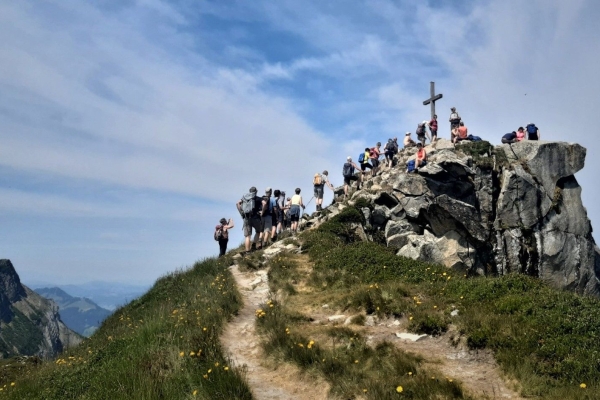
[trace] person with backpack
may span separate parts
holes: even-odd
[[[291,205],[289,215],[290,213],[291,226],[292,233],[296,233],[298,228],[298,224],[300,217],[300,206],[304,211],[305,207],[300,194],[301,190],[300,188],[295,188],[295,195],[293,195],[290,201]]]
[[[343,167],[344,189],[344,198],[347,198],[348,194],[348,187],[352,181],[357,181],[357,190],[360,190],[361,176],[362,172],[361,171],[357,177],[355,174],[355,169],[357,170],[360,168],[356,164],[352,162],[352,159],[349,155],[346,162]]]
[[[326,169],[322,174],[316,173],[313,179],[314,191],[314,196],[316,200],[316,211],[322,211],[322,205],[324,193],[324,188],[326,184],[334,192],[334,188],[328,180],[328,172]]]
[[[366,168],[372,171],[373,166],[369,163],[370,155],[370,150],[369,148],[365,148],[364,152],[361,153],[358,158],[358,161],[361,167],[362,168],[360,168],[362,172],[365,172]]]
[[[541,140],[541,136],[539,130],[535,124],[531,123],[526,126],[526,128],[528,136],[528,140]]]
[[[236,204],[238,210],[244,221],[243,229],[245,238],[245,254],[249,253],[254,248],[256,250],[260,235],[262,232],[262,224],[260,212],[263,206],[263,200],[257,195],[257,191],[256,187],[251,187],[248,193],[243,196]],[[251,241],[252,233],[253,228],[255,233],[254,240]]]
[[[451,133],[451,137],[452,141],[454,139],[453,130],[458,128],[461,121],[461,119],[460,115],[456,112],[456,108],[455,107],[451,107],[451,112],[449,120],[450,124]]]
[[[505,134],[500,141],[504,144],[509,144],[516,143],[517,141],[517,134],[514,130],[513,132]]]
[[[426,142],[426,138],[427,136],[431,142],[431,139],[427,131],[427,127],[428,121],[424,121],[421,123],[419,123],[416,131],[417,139],[424,147]]]
[[[286,214],[289,209],[286,202],[286,196],[285,191],[281,191],[277,199],[277,215],[278,219],[276,237],[283,232],[287,226],[286,221]]]
[[[388,139],[388,141],[385,146],[384,149],[385,158],[387,162],[388,168],[390,168],[393,166],[393,162],[394,156],[398,153],[398,149],[397,138],[395,137],[392,139]]]
[[[233,228],[234,224],[231,218],[227,220],[223,217],[219,222],[215,229],[214,238],[218,242],[220,251],[218,256],[221,257],[225,255],[227,249],[228,239],[228,230]]]
[[[416,145],[415,141],[411,139],[411,132],[406,132],[405,137],[403,141],[404,148],[408,148],[415,147]]]
[[[269,187],[265,189],[265,194],[262,198],[261,219],[262,232],[260,235],[260,248],[267,245],[271,237],[271,234],[273,222],[273,203],[271,200],[272,189]]]
[[[380,150],[381,144],[380,142],[377,142],[376,146],[370,149],[369,159],[371,164],[372,168],[371,172],[373,177],[377,175],[378,168],[379,164],[379,158],[381,154]]]
[[[279,204],[279,199],[281,195],[281,191],[277,189],[273,191],[273,197],[270,199],[272,212],[272,224],[271,237],[273,242],[277,241],[278,228],[280,220],[280,212],[281,210]]]
[[[437,134],[438,128],[437,115],[434,115],[432,119],[429,122],[429,127],[431,135],[431,143],[434,144],[437,140]]]

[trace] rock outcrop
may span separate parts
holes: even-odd
[[[82,337],[67,328],[60,319],[57,306],[53,302],[42,297],[22,284],[10,260],[2,259],[0,263],[0,358],[4,358],[17,355],[36,355],[43,358],[53,357],[67,347],[81,343]]]
[[[354,192],[349,202],[356,205],[359,200],[366,219],[367,232],[381,231],[383,235],[366,235],[372,240],[383,236],[387,245],[397,249],[397,255],[436,263],[478,274],[503,274],[518,272],[542,278],[556,287],[596,296],[600,295],[600,255],[593,239],[591,225],[581,199],[581,189],[574,175],[584,167],[586,149],[577,144],[558,142],[526,141],[510,145],[492,146],[487,142],[464,142],[455,146],[442,138],[434,148],[427,146],[428,164],[414,173],[406,173],[405,163],[414,156],[414,149],[401,150],[397,157],[397,165],[366,181],[363,190]],[[338,197],[325,213],[314,215],[305,225],[313,226],[337,213],[342,198]]]

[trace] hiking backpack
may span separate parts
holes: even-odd
[[[375,147],[371,148],[369,150],[369,156],[370,158],[374,158],[376,153],[375,152]]]
[[[246,194],[242,197],[241,211],[242,217],[246,218],[250,218],[255,212],[256,204],[255,198],[257,193],[253,193],[251,192]]]
[[[391,152],[396,153],[398,152],[398,146],[396,142],[392,140],[393,141],[388,142],[387,150]]]
[[[214,235],[214,237],[215,241],[218,241],[223,238],[223,225],[218,225],[215,230]]]
[[[528,139],[531,140],[537,140],[538,138],[538,134],[537,136],[538,128],[534,125],[536,124],[528,124],[526,128],[526,130],[528,134]]]
[[[313,180],[313,184],[314,186],[318,186],[323,185],[323,183],[322,179],[321,174],[317,173],[314,176]]]
[[[413,172],[415,169],[415,160],[409,160],[407,163],[407,172]]]
[[[353,168],[351,164],[349,163],[345,163],[343,167],[343,176],[345,177],[349,177],[353,176]]]
[[[361,152],[361,153],[358,157],[358,162],[362,164],[363,163],[365,162],[365,152]]]

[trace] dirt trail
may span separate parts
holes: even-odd
[[[236,281],[238,288],[243,296],[244,306],[236,317],[228,324],[221,338],[222,344],[231,357],[237,367],[247,367],[247,379],[256,400],[270,399],[286,399],[313,400],[326,399],[330,387],[324,380],[306,376],[296,367],[288,363],[281,363],[275,366],[269,364],[260,346],[260,340],[255,329],[255,310],[267,300],[269,292],[267,281],[267,270],[252,272],[241,272],[235,264],[230,269]]]
[[[267,280],[267,270],[252,272],[241,272],[235,265],[230,268],[244,300],[244,306],[240,313],[227,326],[221,340],[237,367],[246,366],[248,382],[256,399],[300,399],[315,400],[328,398],[329,386],[325,379],[305,375],[294,365],[287,363],[275,363],[265,356],[260,346],[260,339],[255,329],[255,310],[268,299],[269,292]],[[489,399],[508,399],[519,400],[523,399],[503,378],[500,370],[490,351],[472,351],[461,345],[455,347],[450,344],[450,337],[456,332],[450,332],[438,337],[429,336],[415,342],[398,338],[395,333],[406,332],[407,319],[376,321],[372,326],[350,326],[360,331],[367,337],[367,342],[372,345],[385,340],[406,351],[423,357],[425,367],[436,369],[451,379],[460,380],[465,391],[476,398]],[[299,311],[314,318],[314,323],[324,326],[337,324],[328,320],[330,316],[341,312],[316,306],[313,299],[307,302],[310,306],[298,298],[294,298]],[[312,266],[305,257],[299,256],[302,266],[302,272],[308,275]],[[302,283],[298,281],[299,296],[311,296],[302,289]]]

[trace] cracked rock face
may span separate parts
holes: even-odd
[[[525,141],[511,145],[491,146],[483,142],[453,146],[442,138],[434,149],[427,145],[428,164],[417,173],[406,174],[404,163],[414,156],[414,149],[402,150],[397,157],[399,165],[375,178],[377,184],[355,193],[351,200],[366,199],[371,203],[370,209],[363,212],[367,220],[365,235],[370,239],[372,230],[380,230],[385,237],[387,245],[398,250],[398,255],[441,264],[449,267],[485,274],[523,273],[543,278],[555,286],[585,294],[600,295],[600,253],[593,240],[591,225],[581,199],[581,191],[574,174],[583,168],[587,149],[577,144],[561,142]]]

